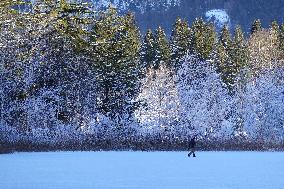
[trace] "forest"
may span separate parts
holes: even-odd
[[[86,150],[188,150],[188,142],[192,136],[197,136],[197,148],[203,150],[283,150],[284,140],[284,24],[273,21],[268,28],[262,27],[261,20],[257,19],[252,23],[249,35],[245,35],[238,24],[232,33],[226,24],[218,33],[213,23],[207,22],[198,17],[191,23],[179,17],[172,25],[171,35],[167,35],[162,27],[142,33],[137,25],[135,16],[132,12],[121,14],[112,5],[103,11],[98,11],[89,3],[71,3],[65,0],[56,1],[40,0],[30,3],[19,1],[1,0],[0,8],[0,152],[21,151]]]

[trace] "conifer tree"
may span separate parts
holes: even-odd
[[[230,51],[232,43],[231,36],[227,25],[224,25],[224,26],[221,31],[220,35],[219,40],[221,43],[225,48],[228,52]]]
[[[203,33],[205,29],[205,24],[201,18],[197,18],[193,23],[192,25],[191,42],[192,40],[191,48],[191,52],[194,54],[198,54],[200,50],[200,48],[202,48],[203,37]]]
[[[233,39],[231,39],[230,33],[227,26],[224,26],[221,31],[218,42],[217,47],[217,57],[215,60],[219,72],[223,81],[226,85],[229,90],[229,94],[235,97],[235,104],[232,110],[234,112],[233,116],[235,120],[233,128],[235,135],[239,135],[243,136],[244,131],[243,126],[244,128],[244,119],[243,115],[244,101],[244,83],[245,79],[244,72],[241,72],[242,68],[243,70],[248,60],[248,52],[245,41],[243,33],[241,30],[240,26],[237,26],[235,30],[235,34]]]
[[[200,59],[207,59],[213,51],[214,46],[216,41],[216,33],[213,25],[211,24],[207,24],[200,18],[199,18],[195,20],[192,26],[191,41],[191,52],[198,55]]]
[[[249,59],[249,73],[251,77],[258,77],[265,71],[274,69],[277,65],[277,64],[281,62],[278,61],[281,55],[281,53],[279,49],[279,45],[277,43],[277,37],[273,31],[269,30],[262,30],[252,35],[251,35],[248,41]]]
[[[256,19],[253,23],[251,29],[250,34],[251,32],[251,35],[259,31],[261,31],[262,28],[260,19]]]
[[[219,72],[221,73],[223,81],[224,81],[231,92],[233,92],[233,88],[235,84],[236,80],[236,79],[239,75],[241,70],[246,66],[248,59],[248,51],[246,45],[245,38],[244,40],[244,35],[240,27],[241,26],[237,26],[235,30],[235,34],[233,40],[232,40],[228,29],[225,25],[221,32],[219,39],[218,45],[217,45],[219,61]]]
[[[214,24],[212,23],[208,23],[204,26],[206,26],[205,29],[204,47],[204,50],[202,54],[203,54],[204,59],[207,58],[207,59],[210,58],[211,55],[214,49],[217,39],[215,28]]]
[[[248,56],[248,50],[244,36],[240,26],[238,24],[235,29],[231,52],[231,59],[233,63],[235,70],[234,86],[235,100],[236,98],[235,105],[235,113],[236,123],[234,127],[234,132],[241,136],[244,131],[244,122],[245,92],[245,86],[247,81],[246,78],[246,70],[248,62],[249,57]]]
[[[23,107],[18,103],[13,105],[14,112],[12,113],[16,116],[11,119],[9,112],[5,111],[6,107],[10,106],[19,97],[25,98],[26,94],[24,90],[22,90],[23,86],[22,67],[21,61],[19,59],[19,55],[22,50],[19,44],[23,37],[23,36],[16,38],[16,30],[18,21],[22,18],[18,11],[13,10],[11,6],[17,5],[16,1],[4,0],[0,2],[0,55],[1,59],[0,64],[0,106],[1,122],[5,121],[9,124],[18,122],[20,125],[13,124],[20,127],[18,129],[26,129],[25,118],[26,117],[24,113],[19,110]],[[18,119],[23,118],[21,123]],[[17,95],[21,93],[23,95]]]
[[[172,58],[173,66],[176,67],[178,66],[180,60],[187,52],[189,50],[191,41],[190,40],[190,29],[186,21],[181,20],[183,19],[177,18],[176,22],[175,22],[171,37],[171,44]]]
[[[271,30],[277,33],[277,35],[280,31],[280,28],[277,22],[278,21],[273,21],[271,24]]]
[[[141,51],[141,60],[143,65],[144,63],[144,67],[147,69],[153,66],[155,62],[155,37],[152,31],[152,30],[149,29],[146,33],[144,39]]]
[[[87,27],[90,21],[90,17],[86,16],[90,14],[90,7],[88,7],[88,4],[76,3],[71,3],[66,0],[60,0],[51,13],[51,15],[55,16],[55,27],[60,34],[69,39],[71,39],[74,44],[74,48],[79,51],[87,46],[86,36],[89,34],[85,28]]]
[[[91,44],[91,55],[93,62],[93,66],[96,73],[96,79],[101,90],[98,105],[101,113],[107,115],[116,120],[120,125],[121,117],[131,113],[134,110],[132,102],[132,98],[135,94],[138,80],[140,76],[140,67],[138,58],[140,46],[140,35],[136,26],[133,15],[119,16],[116,9],[110,6],[109,8],[105,13],[101,13],[100,17],[96,20],[92,31]]]
[[[271,41],[276,47],[280,47],[280,37],[281,39],[280,35],[281,34],[280,32],[280,28],[277,22],[278,21],[273,21],[271,24],[270,29]],[[280,48],[276,49],[279,50],[279,54],[280,53],[277,58],[281,58],[281,52]]]
[[[156,54],[155,52],[156,59],[154,64],[154,68],[157,69],[160,65],[161,64],[165,64],[165,65],[170,67],[171,66],[170,64],[171,52],[169,43],[165,33],[162,27],[158,27],[155,34],[155,44]]]
[[[281,58],[284,59],[284,23],[283,23],[280,28],[279,35],[279,48],[282,55]]]
[[[234,84],[235,67],[234,64],[231,59],[232,43],[231,37],[227,26],[224,26],[221,31],[218,42],[217,46],[218,58],[219,62],[218,69],[221,74],[222,78],[224,82],[230,90],[231,90]]]
[[[57,118],[63,121],[71,121],[76,113],[81,113],[80,101],[75,100],[81,98],[77,95],[83,95],[78,93],[74,93],[74,79],[81,73],[72,73],[74,70],[79,69],[75,59],[71,60],[70,59],[79,57],[78,50],[81,50],[87,47],[87,32],[85,29],[88,25],[87,13],[89,12],[87,5],[78,3],[74,3],[64,0],[58,1],[36,1],[32,7],[36,18],[39,20],[45,20],[43,24],[51,26],[49,30],[45,34],[45,38],[49,40],[47,46],[48,48],[45,53],[44,57],[52,69],[47,75],[45,72],[39,73],[38,77],[43,79],[40,81],[35,83],[36,86],[46,86],[51,85],[52,81],[59,87],[60,101],[58,102],[57,113]],[[80,67],[81,70],[88,66],[85,60]],[[75,78],[70,78],[71,73]],[[44,66],[42,70],[46,69]],[[68,64],[65,62],[71,62]]]
[[[232,45],[231,58],[235,66],[235,70],[237,74],[244,68],[247,66],[248,60],[248,51],[245,38],[244,39],[244,35],[240,26],[238,24],[235,29],[233,42]]]

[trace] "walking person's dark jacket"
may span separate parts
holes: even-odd
[[[192,148],[190,149],[195,148],[196,144],[195,137],[191,139],[189,144],[189,148]]]
[[[195,137],[194,137],[190,140],[189,144],[190,152],[188,155],[189,158],[191,155],[192,153],[194,158],[195,156],[196,158],[195,152],[195,148],[196,144]]]

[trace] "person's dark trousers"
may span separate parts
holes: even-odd
[[[192,153],[194,158],[195,157],[196,157],[195,153],[195,149],[193,147],[188,155],[189,158],[191,155]]]

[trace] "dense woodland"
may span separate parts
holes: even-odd
[[[190,138],[194,135],[198,136],[198,148],[205,150],[283,150],[284,136],[284,24],[272,22],[270,28],[263,28],[259,19],[252,23],[250,34],[247,38],[238,25],[232,34],[226,25],[218,34],[212,24],[197,18],[191,23],[179,18],[173,24],[171,36],[167,36],[162,27],[148,31],[142,36],[132,13],[118,14],[116,9],[111,6],[105,11],[96,11],[92,5],[87,3],[76,4],[61,0],[57,2],[45,0],[35,1],[33,5],[19,1],[1,0],[0,5],[0,121],[0,151],[47,150],[187,150]]]

